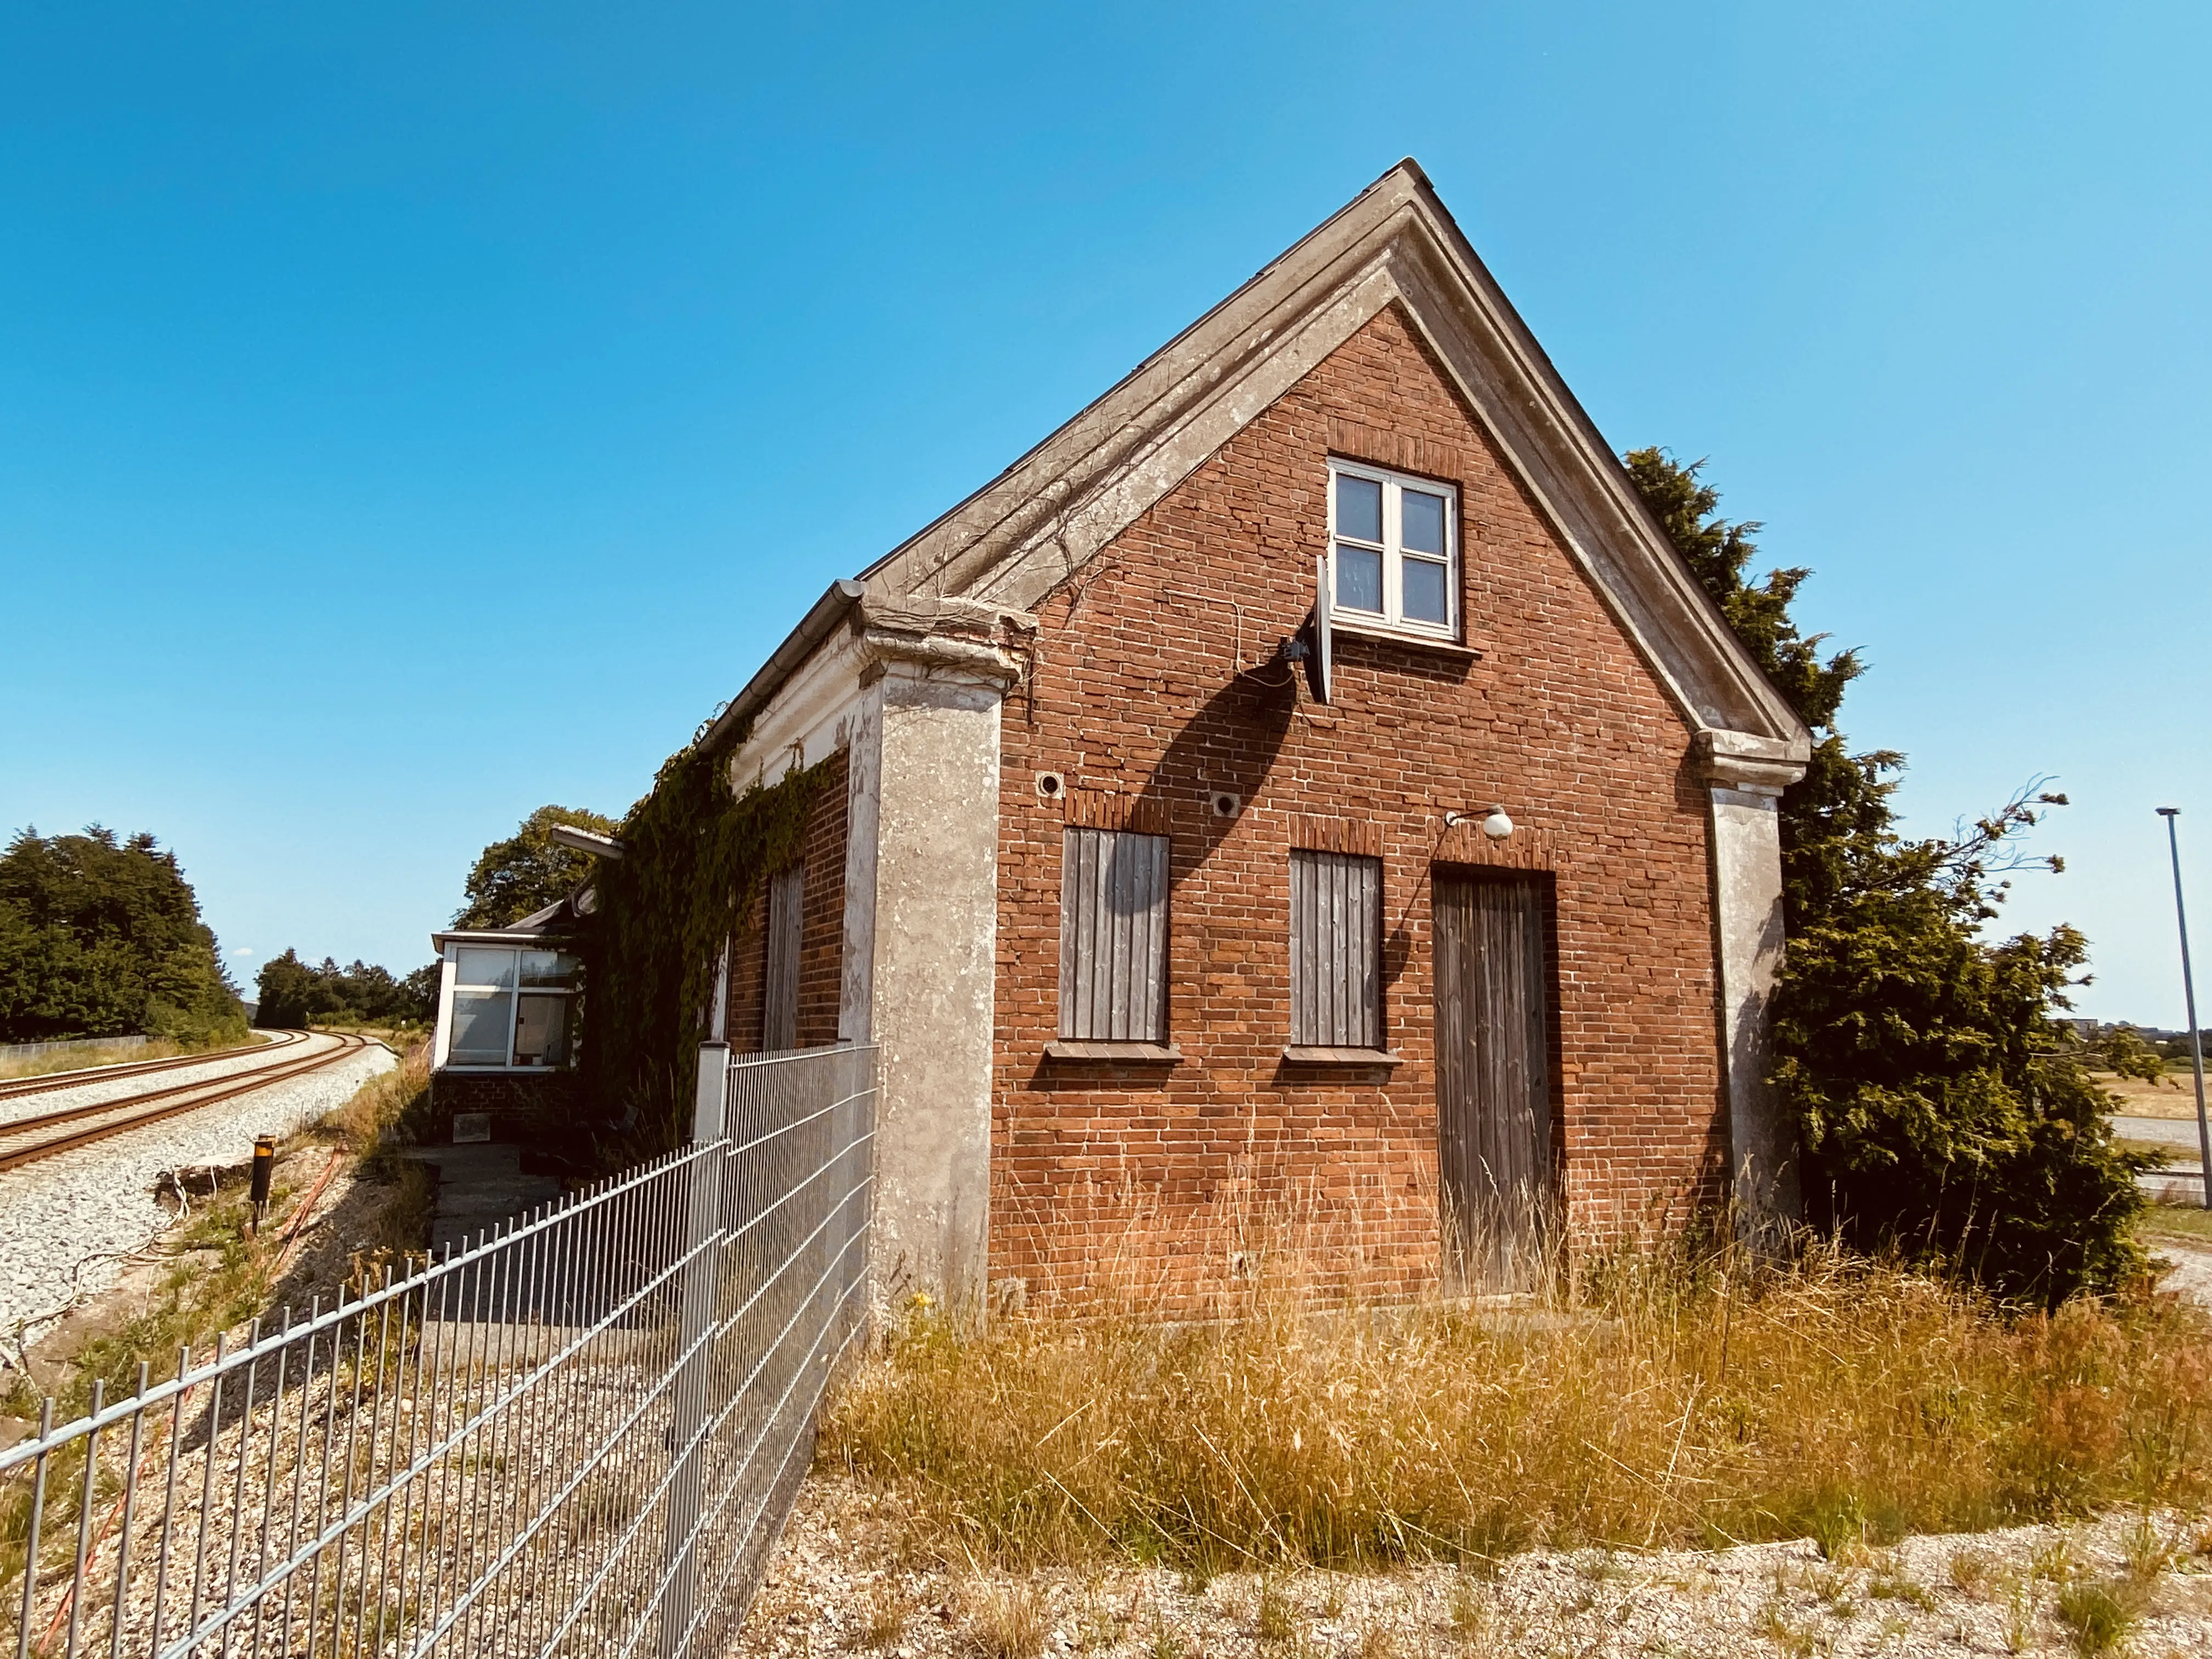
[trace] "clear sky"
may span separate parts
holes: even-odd
[[[1855,742],[1907,750],[1910,822],[1938,830],[2046,774],[2076,802],[2041,837],[2070,870],[2021,884],[2013,920],[2082,926],[2099,957],[2086,1012],[2178,1025],[2180,1003],[2158,804],[2180,805],[2212,968],[2212,793],[2205,777],[2206,461],[2212,447],[2212,9],[2189,3],[1211,5],[110,7],[90,1],[0,13],[0,829],[149,828],[179,852],[242,980],[276,951],[419,963],[476,851],[549,799],[618,813],[815,598],[981,483],[1405,154],[1415,155],[1612,443],[1706,456],[1732,514],[1765,520],[1765,554],[1817,570],[1799,612],[1874,665],[1845,707]]]

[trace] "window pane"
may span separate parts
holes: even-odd
[[[1169,838],[1135,833],[1070,828],[1064,832],[1060,1036],[1066,1040],[1164,1042],[1166,1037],[1166,932]]]
[[[517,1019],[514,1042],[514,1065],[557,1066],[567,1063],[568,997],[562,995],[526,995],[521,998]]]
[[[1406,488],[1401,490],[1401,542],[1405,550],[1442,556],[1445,552],[1444,534],[1444,497]]]
[[[512,950],[465,946],[457,952],[456,984],[510,990],[514,985],[516,953]]]
[[[520,983],[524,988],[541,987],[566,988],[573,985],[577,964],[574,957],[563,953],[548,951],[525,951],[520,953]]]
[[[1402,562],[1402,611],[1406,619],[1441,624],[1449,622],[1447,588],[1447,566],[1440,562],[1408,557]]]
[[[1337,534],[1376,543],[1382,541],[1382,485],[1376,481],[1340,474],[1337,478]]]
[[[506,991],[456,991],[453,998],[452,1033],[448,1055],[449,1064],[504,1066],[508,1063],[508,1042],[513,994]]]
[[[1382,557],[1379,552],[1339,544],[1336,554],[1336,583],[1335,603],[1340,607],[1381,614],[1382,611]]]

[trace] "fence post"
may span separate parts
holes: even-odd
[[[721,1159],[711,1155],[695,1159],[688,1168],[684,1253],[678,1293],[680,1367],[673,1391],[672,1455],[678,1460],[670,1481],[664,1558],[669,1572],[660,1618],[661,1659],[682,1659],[694,1617],[697,1568],[696,1545],[702,1506],[703,1447],[696,1443],[708,1419],[712,1354],[708,1337],[712,1326],[720,1252],[709,1248],[720,1223]],[[699,1048],[692,1139],[695,1147],[722,1140],[726,1127],[730,1051],[726,1042],[708,1042]]]

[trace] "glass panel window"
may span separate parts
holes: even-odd
[[[570,988],[574,982],[576,958],[558,951],[526,950],[520,952],[520,984],[525,988]]]
[[[1446,565],[1440,562],[1407,557],[1401,563],[1403,616],[1409,621],[1443,624],[1449,623]]]
[[[519,1066],[556,1066],[567,1063],[568,997],[556,994],[524,994],[520,1000],[516,1020],[514,1064]]]
[[[1354,462],[1331,460],[1329,546],[1334,604],[1340,611],[1361,613],[1391,630],[1446,637],[1457,635],[1460,580],[1456,494],[1447,488]]]
[[[1383,612],[1383,556],[1382,552],[1340,544],[1337,548],[1335,601],[1337,606],[1378,614]]]
[[[1444,498],[1424,491],[1405,489],[1401,492],[1401,544],[1404,550],[1442,556],[1445,553]]]
[[[1337,535],[1380,544],[1383,538],[1382,485],[1380,480],[1340,472],[1337,478]]]
[[[507,948],[461,947],[456,954],[456,985],[508,990],[514,987],[517,952]]]
[[[453,950],[454,985],[443,1063],[459,1067],[550,1067],[568,1065],[571,1057],[572,1003],[579,979],[580,959],[569,953],[550,950],[462,945]]]
[[[457,989],[453,996],[452,1034],[447,1062],[463,1066],[506,1066],[508,1061],[514,997],[510,992]]]

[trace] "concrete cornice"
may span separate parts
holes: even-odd
[[[1759,793],[1776,793],[1802,777],[1810,762],[1810,739],[1773,739],[1737,731],[1710,729],[1698,733],[1693,750],[1699,774],[1708,783]]]
[[[862,658],[858,683],[869,685],[896,668],[917,669],[934,676],[962,678],[1006,688],[1018,681],[1023,669],[1019,657],[1005,647],[952,637],[871,630],[860,637]]]

